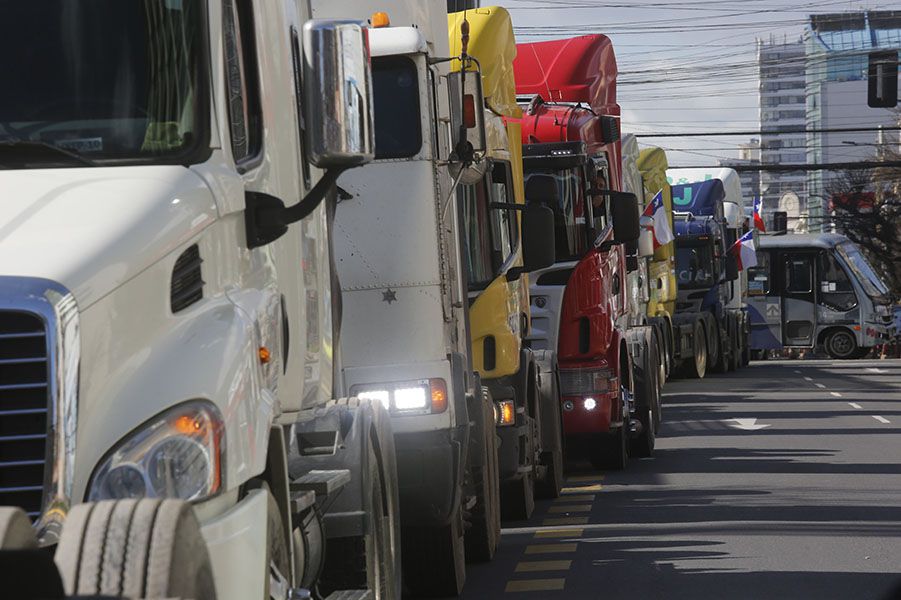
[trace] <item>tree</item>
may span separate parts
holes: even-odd
[[[895,297],[901,297],[901,168],[891,167],[866,170],[848,170],[837,173],[826,186],[826,197],[830,199],[831,221],[837,230],[858,245],[883,278]],[[885,161],[901,160],[901,153],[896,149],[882,147],[876,160]]]

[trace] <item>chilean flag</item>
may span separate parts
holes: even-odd
[[[736,258],[739,270],[747,269],[757,265],[756,250],[753,236],[754,230],[749,231],[736,241],[730,249]]]
[[[662,198],[662,189],[654,197],[643,212],[643,216],[651,217],[653,220],[653,226],[652,230],[653,238],[653,245],[655,250],[661,246],[668,244],[674,240],[673,234],[664,206]]]
[[[753,222],[754,228],[759,230],[765,233],[766,231],[765,224],[761,214],[762,208],[762,202],[761,197],[756,197],[753,202]]]

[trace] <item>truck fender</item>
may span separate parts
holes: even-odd
[[[560,447],[562,443],[562,427],[559,391],[559,376],[556,352],[547,350],[533,350],[534,359],[538,369],[539,385],[538,389],[539,397],[539,411],[543,417],[540,423],[540,440],[542,449],[551,449]]]

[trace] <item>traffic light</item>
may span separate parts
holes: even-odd
[[[868,106],[874,108],[891,108],[896,106],[898,101],[898,80],[899,62],[897,50],[869,52],[868,85]]]

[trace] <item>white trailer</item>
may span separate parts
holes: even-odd
[[[0,506],[0,546],[20,553],[38,545],[55,547],[55,567],[48,553],[34,553],[54,594],[213,599],[301,598],[314,586],[322,596],[339,589],[359,589],[341,597],[400,598],[400,559],[394,438],[387,407],[369,400],[335,400],[339,314],[331,245],[337,175],[373,158],[368,29],[348,21],[311,21],[308,3],[291,0],[101,0],[87,4],[54,0],[40,4],[2,2],[4,21],[17,24],[0,42],[0,51],[20,57],[6,75],[0,108],[0,367]],[[16,596],[14,584],[36,585],[36,581],[3,582],[2,596]],[[340,527],[344,543],[325,548]]]

